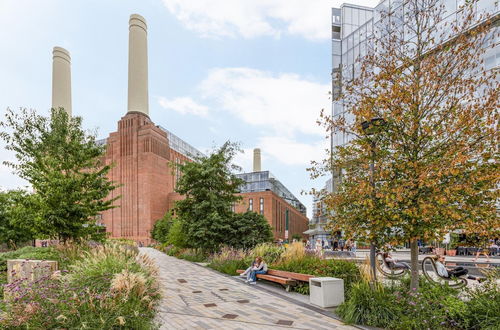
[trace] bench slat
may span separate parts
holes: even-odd
[[[312,275],[303,274],[269,269],[266,274],[257,274],[257,278],[259,278],[287,285],[296,285],[298,281],[309,282],[309,278],[315,277]],[[237,270],[236,272],[241,274],[245,270]]]
[[[263,274],[257,274],[257,278],[275,282],[286,285],[293,285],[297,284],[295,280],[275,276],[271,275]]]
[[[309,279],[316,277],[313,275],[304,274],[298,273],[285,271],[279,270],[269,269],[267,273],[267,274],[282,277],[291,279],[305,282],[309,282]]]

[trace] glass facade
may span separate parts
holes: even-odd
[[[204,155],[195,148],[174,134],[158,124],[158,127],[167,133],[170,148],[176,151],[192,160],[196,157],[200,157]],[[103,145],[107,144],[107,138],[96,140],[96,145]]]
[[[381,37],[390,30],[403,33],[405,40],[410,40],[415,37],[408,25],[410,20],[405,14],[405,0],[383,0],[374,8],[368,8],[344,3],[340,8],[332,8],[332,85],[333,99],[337,98],[342,93],[342,84],[346,84],[355,77],[360,68],[358,60],[365,55],[373,46],[373,36]],[[481,0],[474,4],[475,16],[479,23],[481,15],[488,14],[497,23],[491,29],[486,52],[483,57],[483,64],[486,69],[500,68],[500,45],[498,20],[500,16],[500,0]],[[459,20],[462,12],[460,9],[464,4],[466,0],[439,0],[444,7],[444,13],[441,21],[436,23],[444,27],[452,21]],[[341,100],[332,102],[332,117],[342,116],[349,122],[354,119]],[[331,138],[332,148],[348,143],[353,138],[341,132],[333,132]],[[383,15],[388,13],[392,14],[390,19],[383,19]],[[436,42],[452,37],[451,30],[449,35],[444,35],[442,39]]]
[[[306,213],[306,208],[287,188],[268,171],[262,171],[258,172],[252,172],[248,173],[236,174],[237,177],[247,182],[240,187],[240,193],[256,192],[267,191],[273,191],[277,195],[285,200],[289,204],[296,208],[300,212],[305,215]],[[262,206],[262,213],[264,205],[262,200],[261,208]]]
[[[174,134],[163,127],[159,125],[158,126],[158,127],[167,133],[170,148],[176,151],[192,160],[194,160],[195,157],[199,157],[204,156],[202,153],[192,146]]]

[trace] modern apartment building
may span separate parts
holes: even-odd
[[[259,148],[254,150],[254,159],[253,172],[237,174],[237,176],[246,182],[240,189],[240,193],[242,200],[234,206],[234,212],[241,213],[251,211],[261,214],[265,217],[273,229],[274,239],[288,240],[295,236],[303,236],[303,234],[308,228],[308,219],[306,215],[306,207],[269,171],[261,171],[260,152]]]
[[[343,4],[338,8],[332,8],[332,88],[334,101],[342,92],[342,85],[354,77],[360,71],[360,64],[355,62],[357,58],[366,55],[368,49],[373,46],[373,36],[388,29],[389,20],[383,19],[383,13],[389,12],[403,16],[405,3],[409,0],[383,0],[374,8],[365,7],[351,4]],[[491,36],[496,34],[496,39],[490,40],[497,45],[487,50],[483,57],[485,69],[500,68],[500,41],[498,37],[500,14],[500,0],[480,0],[473,5],[476,16],[487,13],[494,22],[493,27],[490,32]],[[440,23],[444,23],[456,20],[459,16],[462,8],[467,0],[441,0],[437,3],[444,5],[445,10]],[[332,102],[332,117],[344,116],[347,121],[352,120],[352,116],[341,100]],[[333,132],[331,141],[332,147],[343,145],[349,142],[350,137],[342,132]],[[402,24],[402,21],[394,20],[391,24]],[[401,31],[408,32],[401,26]]]
[[[344,117],[348,122],[354,119],[341,98],[343,86],[360,72],[360,64],[356,62],[357,58],[364,56],[370,48],[374,46],[373,36],[388,28],[388,20],[382,19],[382,14],[390,12],[402,16],[407,0],[383,0],[374,8],[345,3],[338,8],[332,8],[331,16],[332,46],[332,118]],[[486,69],[500,69],[500,42],[499,38],[500,0],[480,0],[474,4],[475,15],[488,14],[494,23],[490,31],[490,40],[489,47],[483,56],[483,64]],[[307,232],[311,234],[323,234],[322,229],[327,220],[326,209],[320,199],[316,198],[314,202],[313,218],[311,224],[312,229]],[[467,0],[440,0],[439,4],[443,4],[445,11],[441,24],[455,20],[459,17],[461,9]],[[331,134],[331,148],[344,145],[353,138],[345,133],[338,131]],[[323,189],[330,192],[336,190],[339,183],[339,172],[334,171],[331,178]],[[407,31],[402,25],[399,30]]]

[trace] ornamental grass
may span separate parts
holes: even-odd
[[[154,323],[155,307],[160,297],[157,277],[158,271],[151,260],[146,256],[138,254],[137,249],[118,242],[95,247],[83,252],[68,268],[40,279],[34,282],[20,280],[6,286],[5,289],[9,296],[9,301],[5,308],[5,312],[0,317],[0,328],[15,329],[85,329],[112,329],[116,328],[147,329],[157,328]],[[76,248],[71,247],[62,254],[77,256]]]

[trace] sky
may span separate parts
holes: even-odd
[[[99,139],[117,130],[117,122],[127,111],[128,23],[130,14],[136,13],[145,17],[148,25],[149,86],[149,114],[154,123],[163,126],[202,152],[207,152],[228,140],[239,143],[244,152],[236,157],[235,162],[246,172],[252,171],[253,148],[262,148],[262,170],[269,170],[307,207],[309,218],[312,212],[312,197],[301,192],[322,187],[327,178],[311,180],[306,170],[312,160],[322,160],[329,143],[324,130],[316,124],[321,108],[330,113],[331,67],[331,8],[340,6],[344,1],[334,0],[0,0],[0,90],[0,120],[3,120],[6,109],[31,108],[42,114],[48,114],[51,104],[52,47],[65,47],[71,54],[73,116],[82,116],[84,128],[96,132]],[[8,168],[0,164],[0,189],[10,189],[28,185]],[[15,159],[12,155],[0,141],[0,161]],[[348,3],[374,7],[379,0],[352,0]]]

